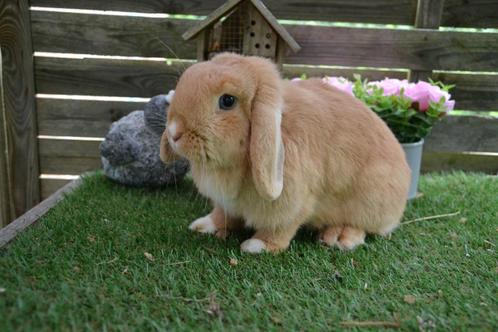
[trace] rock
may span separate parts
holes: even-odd
[[[167,165],[160,160],[159,152],[161,135],[165,128],[167,107],[168,104],[164,94],[153,98],[146,106],[144,111],[135,111],[113,123],[100,147],[101,153],[101,158],[105,175],[121,184],[136,186],[162,186],[177,182],[182,179],[189,169],[188,161],[184,160],[175,161]]]
[[[145,105],[144,109],[145,125],[151,130],[158,135],[162,135],[165,128],[166,118],[166,108],[169,103],[168,95],[159,95],[154,97]]]

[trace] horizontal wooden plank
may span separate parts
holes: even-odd
[[[427,139],[424,149],[427,152],[450,152],[454,153],[462,151],[487,152],[498,152],[498,119],[488,119],[476,117],[452,117],[448,116],[436,125],[431,135]],[[41,172],[48,174],[67,174],[76,175],[88,171],[100,168],[100,157],[99,148],[100,142],[96,141],[63,140],[57,139],[40,139],[39,142]]]
[[[416,29],[412,30],[352,28],[313,26],[287,25],[288,30],[301,46],[302,50],[287,57],[286,62],[294,64],[311,64],[353,66],[391,67],[421,70],[439,69],[450,70],[496,70],[498,66],[498,33],[478,33]],[[92,15],[67,13],[40,12],[36,11],[32,13],[34,50],[38,51],[130,56],[195,58],[195,42],[184,42],[181,38],[181,34],[197,21],[179,19]],[[164,44],[173,50],[173,55]]]
[[[36,57],[35,64],[35,76],[38,93],[121,96],[150,97],[162,93],[166,93],[175,87],[178,77],[191,63],[174,61],[170,66],[164,62],[152,61],[98,59],[92,58],[80,59],[41,57]],[[406,72],[383,70],[366,70],[346,68],[315,67],[290,65],[284,67],[284,77],[291,77],[301,76],[305,72],[309,77],[314,76],[334,75],[352,78],[354,73],[358,73],[372,80],[388,77],[399,78],[406,78]]]
[[[450,92],[456,101],[456,108],[463,110],[490,111],[494,111],[498,110],[498,75],[469,74],[457,73],[445,73],[437,72],[432,75],[433,80],[456,85]]]
[[[494,71],[498,66],[498,33],[480,33],[445,31],[422,29],[405,30],[389,29],[375,29],[311,26],[287,26],[289,31],[302,47],[301,51],[288,57],[285,62],[300,64],[330,64],[348,66],[392,67],[419,70],[443,69],[448,70],[487,70]]]
[[[334,0],[302,0],[298,1],[264,0],[265,4],[278,19],[359,22],[393,24],[413,24],[415,18],[416,0],[359,0],[354,1]],[[203,15],[207,15],[223,4],[226,0],[205,0],[201,1],[193,0],[178,1],[164,0],[143,0],[139,1],[129,0],[110,0],[105,1],[97,0],[31,0],[31,6],[38,6],[70,8],[102,10],[125,11],[147,13],[157,13]]]
[[[40,179],[41,195],[42,200],[45,200],[57,191],[72,182],[72,180],[50,179]],[[71,190],[73,189],[72,187]]]
[[[44,157],[73,158],[99,158],[99,147],[102,141],[86,140],[55,139],[44,139],[39,139],[39,145],[40,155]],[[67,173],[58,173],[61,174],[69,174]]]
[[[178,76],[189,63],[175,62],[169,66],[161,62],[145,61],[132,61],[101,59],[68,59],[36,57],[36,82],[39,93],[128,96],[141,97],[150,97],[174,88]],[[67,100],[38,99],[39,129],[41,134],[62,135],[71,135],[75,131],[81,136],[102,136],[109,124],[135,108],[140,109],[142,104],[115,102],[117,103]],[[498,110],[498,75],[492,75],[449,73],[434,73],[433,79],[456,85],[452,93],[458,109],[486,111]],[[372,81],[386,77],[397,78],[406,78],[406,73],[401,71],[363,70],[347,68],[314,67],[295,65],[284,65],[284,76],[289,78],[301,76],[304,72],[308,77],[329,75],[352,78],[355,72]]]
[[[442,21],[442,26],[455,27],[493,28],[498,28],[498,1],[494,0],[445,0],[444,5]]]
[[[101,168],[101,160],[99,156],[89,157],[60,156],[59,156],[40,156],[40,172],[43,174],[59,174],[78,175],[87,172],[99,169]]]
[[[112,122],[117,120],[135,110],[144,109],[144,103],[104,101],[79,100],[51,99],[37,98],[37,109],[38,131],[40,135],[70,136],[89,137],[102,137],[107,133]]]
[[[80,179],[77,179],[68,183],[65,182],[61,185],[60,181],[58,182],[47,184],[45,181],[45,189],[42,185],[41,189],[43,193],[42,197],[43,201],[38,204],[8,225],[0,230],[0,248],[4,247],[25,229],[38,222],[40,218],[61,201],[69,194],[77,188],[81,183]],[[43,185],[45,180],[41,179]]]
[[[399,71],[384,69],[386,70],[365,69],[346,67],[326,67],[298,65],[293,65],[289,64],[283,66],[283,77],[288,78],[292,78],[299,77],[304,74],[308,77],[340,76],[353,80],[356,74],[371,81],[376,80],[380,80],[388,77],[402,79],[406,79],[407,77],[408,71]]]
[[[357,0],[353,1],[335,0],[305,0],[295,1],[265,0],[264,2],[267,6],[278,19],[330,21],[412,25],[415,20],[416,0]],[[163,0],[143,0],[139,1],[129,0],[31,0],[31,5],[38,6],[101,10],[128,11],[132,12],[206,15],[224,3],[224,0],[206,0],[202,1],[192,0],[177,1]],[[498,27],[498,2],[494,0],[445,0],[442,21],[442,26],[493,28]]]
[[[40,172],[43,174],[59,174],[78,175],[85,172],[101,168],[100,153],[99,147],[101,142],[97,141],[65,140],[59,139],[39,139],[40,165]]]
[[[498,175],[498,155],[480,154],[457,153],[445,152],[424,151],[421,169],[422,173],[459,170],[475,172],[481,172],[489,174]]]
[[[448,116],[433,127],[431,134],[427,137],[424,149],[431,151],[460,152],[462,151],[481,152],[498,152],[498,118],[488,118],[472,116]]]
[[[33,47],[35,51],[111,55],[157,57],[176,58],[175,54],[182,58],[196,59],[196,42],[184,42],[181,36],[188,28],[198,21],[181,19],[116,16],[31,11]]]
[[[92,95],[117,96],[151,97],[158,94],[163,94],[174,88],[181,73],[190,63],[178,62],[170,66],[166,62],[150,61],[116,60],[86,58],[82,60],[65,58],[35,57],[35,77],[38,93],[46,93]]]

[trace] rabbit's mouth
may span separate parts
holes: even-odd
[[[190,162],[199,163],[207,163],[213,160],[211,153],[212,154],[208,146],[206,138],[194,131],[190,130],[185,132],[179,137],[173,137],[168,134],[168,142],[175,153],[182,157],[187,158]]]

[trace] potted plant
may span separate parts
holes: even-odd
[[[416,198],[424,139],[430,132],[434,124],[454,108],[455,103],[448,91],[454,86],[431,81],[427,82],[410,83],[406,80],[392,79],[387,78],[383,80],[370,82],[356,75],[354,83],[342,77],[324,77],[323,81],[360,99],[384,120],[401,144],[405,152],[408,163],[412,171],[412,176],[408,199]]]
[[[379,81],[369,82],[357,76],[353,88],[354,95],[365,103],[385,121],[403,147],[409,165],[412,171],[412,175],[408,199],[416,198],[424,139],[430,132],[434,124],[454,108],[455,103],[448,91],[453,87],[440,83],[420,81],[416,83],[410,83],[406,80],[386,79]]]

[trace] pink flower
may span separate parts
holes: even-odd
[[[401,88],[402,88],[406,89],[409,84],[407,80],[392,79],[386,78],[383,80],[379,81],[375,81],[368,83],[368,85],[372,85],[383,89],[383,95],[386,96],[395,95],[399,94]]]
[[[294,78],[293,79],[292,77],[291,82],[295,82],[303,80],[302,79],[298,77]]]
[[[453,100],[448,100],[448,98],[444,105],[446,109],[446,113],[448,113],[453,110],[455,105],[455,101]]]
[[[453,110],[455,104],[454,100],[450,100],[451,96],[449,93],[443,90],[438,86],[433,85],[423,81],[419,81],[418,83],[414,84],[410,84],[405,88],[404,95],[413,101],[418,103],[420,111],[426,111],[429,106],[429,102],[439,102],[443,96],[444,97],[446,112]]]
[[[353,83],[345,78],[341,77],[326,77],[322,78],[323,82],[333,86],[339,89],[340,90],[345,92],[351,95],[353,95]]]

